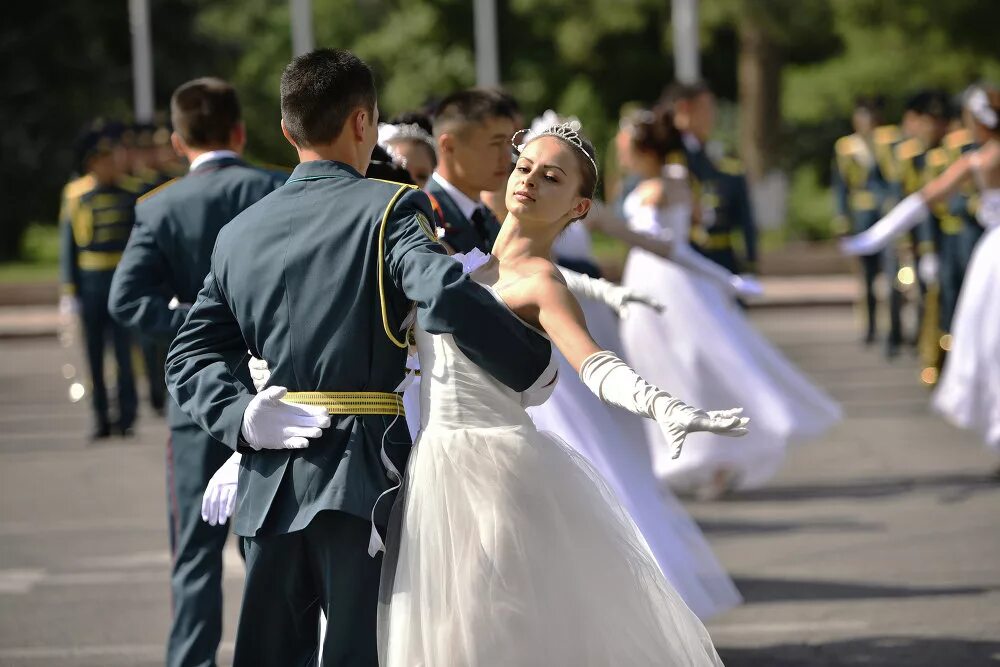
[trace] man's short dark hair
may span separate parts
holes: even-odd
[[[444,98],[438,105],[433,118],[434,135],[438,136],[446,132],[458,132],[470,125],[477,124],[496,118],[508,118],[514,121],[517,110],[505,96],[498,91],[486,89],[469,89],[454,93]]]
[[[671,84],[664,90],[656,104],[656,109],[672,113],[676,111],[677,104],[682,101],[689,102],[704,94],[711,94],[712,90],[708,82],[701,80],[688,83],[675,82]]]
[[[171,99],[171,121],[174,129],[188,146],[201,148],[228,145],[233,128],[241,121],[241,108],[235,88],[226,81],[211,76],[190,81],[175,89]]]
[[[350,115],[360,107],[373,116],[376,104],[376,92],[373,74],[368,65],[352,53],[342,49],[319,49],[293,59],[285,69],[281,77],[280,92],[282,118],[289,135],[297,145],[306,147],[331,143],[339,137]]]

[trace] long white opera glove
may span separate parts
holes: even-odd
[[[720,289],[734,297],[755,297],[763,294],[763,290],[756,280],[748,276],[736,275],[695,251],[691,246],[685,243],[677,244],[669,259],[675,263],[715,283]]]
[[[570,291],[579,298],[584,298],[602,303],[613,309],[619,317],[623,319],[627,317],[629,304],[638,303],[649,307],[660,313],[665,307],[652,297],[640,291],[602,279],[598,279],[563,268],[559,267]]]
[[[233,514],[237,497],[238,476],[242,454],[235,453],[216,471],[210,480],[203,495],[201,515],[203,520],[213,526],[225,524],[228,519]]]
[[[884,249],[895,238],[910,230],[927,217],[929,210],[925,201],[919,192],[910,195],[898,203],[890,212],[869,228],[863,232],[843,239],[840,244],[841,250],[844,254],[857,256],[872,255]]]
[[[741,417],[742,408],[718,411],[705,411],[694,408],[645,381],[623,361],[610,351],[601,351],[588,356],[580,367],[580,378],[603,402],[620,407],[634,414],[653,419],[659,423],[665,437],[673,450],[673,459],[679,458],[687,433],[705,431],[729,437],[739,437],[747,434],[749,419]]]
[[[322,434],[322,429],[329,427],[331,423],[327,410],[323,407],[286,403],[280,400],[287,392],[287,388],[274,386],[266,388],[252,399],[244,412],[242,428],[242,435],[247,444],[255,450],[268,449],[300,449],[308,446],[310,438],[319,438]]]
[[[257,392],[262,392],[270,378],[270,371],[266,360],[255,358],[251,352],[248,364],[252,381]]]

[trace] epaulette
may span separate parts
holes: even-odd
[[[898,126],[894,125],[886,125],[875,128],[873,132],[873,139],[875,143],[882,144],[889,144],[897,142],[903,137]]]
[[[743,175],[744,171],[742,162],[738,158],[726,156],[722,158],[719,163],[719,170],[727,175],[738,176]]]
[[[951,150],[958,150],[973,143],[973,138],[971,132],[967,129],[963,128],[949,133],[945,137],[943,141],[944,146]]]
[[[856,134],[852,134],[840,138],[836,142],[834,147],[837,154],[843,156],[851,155],[863,151],[864,147],[864,140]]]
[[[152,196],[160,192],[169,186],[181,180],[182,177],[175,177],[150,190],[138,198],[137,203],[144,202]]]
[[[924,146],[920,140],[915,138],[911,138],[903,142],[896,147],[896,157],[900,160],[909,160],[925,152]]]
[[[63,189],[63,198],[70,199],[79,198],[94,188],[96,184],[96,180],[92,174],[86,174],[69,182]]]
[[[950,156],[946,149],[942,146],[939,146],[927,151],[927,165],[931,167],[944,167],[948,165],[950,161]]]
[[[373,178],[367,178],[367,180],[374,181],[383,182],[395,186],[403,186],[407,187],[411,189],[419,189],[418,185],[404,183],[385,179]]]

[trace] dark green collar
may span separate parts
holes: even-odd
[[[350,178],[364,178],[361,174],[351,166],[341,162],[325,160],[318,160],[301,163],[296,166],[287,182],[290,183],[298,181],[315,180],[329,178],[345,177]]]

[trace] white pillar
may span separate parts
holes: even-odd
[[[672,8],[671,17],[673,32],[675,71],[675,78],[681,83],[691,83],[700,80],[698,0],[672,0]]]
[[[148,0],[129,0],[128,4],[132,49],[132,63],[134,106],[134,115],[137,122],[152,122],[154,115],[153,67]]]
[[[289,0],[289,7],[291,22],[293,56],[298,56],[312,51],[315,47],[313,24],[312,0]]]
[[[495,0],[474,0],[474,24],[476,75],[476,85],[483,87],[498,86],[500,82],[500,74],[497,17]]]

